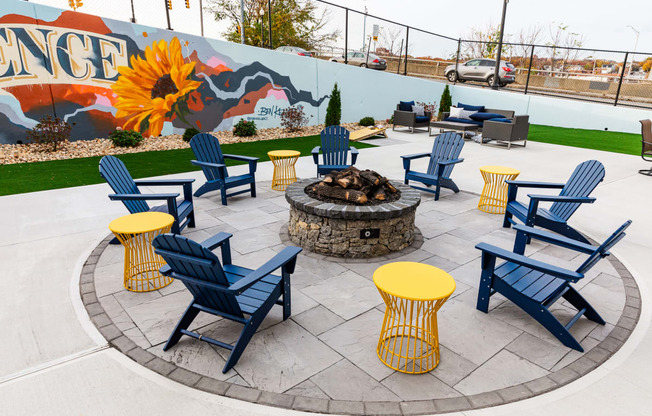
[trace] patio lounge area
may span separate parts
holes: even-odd
[[[178,280],[160,290],[144,293],[127,292],[122,285],[123,247],[109,244],[108,222],[126,213],[121,204],[109,201],[107,184],[3,197],[3,210],[17,213],[11,221],[3,217],[2,258],[14,258],[7,272],[18,277],[0,300],[17,306],[3,309],[3,324],[24,328],[5,342],[15,356],[3,355],[0,365],[0,404],[11,413],[67,413],[72,409],[94,414],[101,412],[127,414],[170,412],[173,408],[234,414],[284,414],[288,409],[339,414],[424,414],[454,412],[505,405],[488,411],[504,414],[565,414],[581,406],[593,414],[615,414],[626,401],[630,414],[643,414],[651,398],[644,381],[648,362],[643,357],[649,346],[649,297],[645,280],[651,245],[646,235],[652,224],[645,211],[645,196],[638,192],[648,179],[636,173],[634,156],[535,143],[508,152],[467,141],[461,155],[466,160],[452,173],[461,193],[443,189],[439,201],[424,191],[416,215],[417,236],[411,246],[397,253],[369,259],[340,259],[302,251],[292,278],[292,318],[282,322],[281,308],[271,310],[235,368],[222,375],[226,351],[187,337],[165,353],[161,348],[192,297]],[[519,179],[564,182],[580,161],[599,159],[606,166],[606,179],[595,190],[596,204],[581,207],[569,223],[591,239],[601,242],[628,218],[634,220],[626,238],[576,286],[608,323],[602,327],[582,317],[570,331],[586,350],[582,353],[568,348],[500,294],[492,297],[488,315],[475,309],[480,273],[480,251],[473,247],[482,241],[512,250],[516,232],[502,227],[502,217],[477,210],[482,181],[480,165],[506,165],[521,170]],[[441,360],[437,369],[419,376],[399,373],[382,364],[375,351],[385,306],[371,279],[376,268],[393,261],[413,261],[433,265],[450,273],[458,287],[438,313]],[[289,206],[283,193],[271,189],[272,166],[269,162],[258,165],[255,199],[245,195],[234,197],[224,206],[217,191],[194,199],[197,228],[186,228],[181,234],[199,242],[219,232],[230,232],[234,263],[256,268],[288,245]],[[426,134],[388,133],[389,138],[374,141],[379,147],[361,150],[356,167],[376,169],[391,179],[401,180],[403,171],[399,155],[428,151],[433,142]],[[525,253],[532,258],[573,270],[587,256],[532,240]],[[233,341],[238,336],[230,322],[202,314],[191,328],[206,336]],[[296,165],[298,178],[314,177],[314,165],[309,155],[302,155]],[[575,314],[561,301],[553,309],[563,322]],[[201,179],[201,172],[170,177]],[[608,398],[616,390],[619,395],[618,404]],[[43,261],[30,262],[35,252]],[[26,400],[36,394],[41,400]],[[233,170],[245,172],[245,165]]]

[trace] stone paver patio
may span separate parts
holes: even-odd
[[[295,409],[326,412],[371,413],[377,401],[378,408],[390,411],[399,405],[405,414],[478,408],[523,399],[561,386],[596,368],[619,347],[635,324],[640,307],[635,283],[614,257],[602,261],[576,286],[608,323],[604,327],[582,318],[571,330],[586,350],[583,354],[565,347],[535,321],[499,295],[493,296],[488,315],[474,309],[480,272],[480,252],[473,247],[481,241],[512,249],[515,231],[502,228],[502,216],[477,211],[477,194],[445,192],[437,203],[425,192],[415,218],[421,237],[405,251],[374,259],[339,259],[306,252],[301,253],[292,280],[292,317],[283,323],[280,306],[271,311],[234,369],[223,375],[221,371],[227,355],[224,349],[186,337],[166,353],[161,348],[192,297],[178,280],[160,290],[147,293],[131,293],[122,288],[123,246],[101,243],[89,258],[82,276],[82,295],[91,319],[111,344],[139,363],[173,379],[196,388],[241,399]],[[374,353],[385,307],[371,279],[374,270],[384,263],[401,260],[422,262],[444,269],[455,278],[458,289],[438,313],[442,357],[439,366],[430,373],[416,376],[396,372],[383,364]],[[222,206],[216,194],[196,199],[198,228],[186,230],[182,235],[200,241],[220,231],[232,233],[233,263],[253,268],[258,267],[289,243],[287,238],[288,206],[283,193],[270,190],[269,182],[260,182],[257,188],[258,198],[241,197],[229,199],[229,206]],[[586,256],[533,241],[525,253],[533,258],[575,270]],[[201,313],[191,329],[228,343],[236,340],[241,325]],[[564,323],[576,312],[561,301],[552,310]]]

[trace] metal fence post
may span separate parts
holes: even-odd
[[[201,0],[199,1],[200,13],[200,25],[201,35],[203,38],[204,34],[204,30],[203,13],[203,1]]]
[[[164,0],[164,6],[166,11],[167,23],[168,27],[167,28],[168,30],[172,30],[171,26],[170,17],[168,6],[168,0]]]
[[[532,47],[529,64],[526,82],[525,91],[524,89],[524,94],[527,94],[528,90],[529,83],[531,71],[533,60],[534,51],[535,47],[533,44]]]
[[[401,64],[400,51],[402,51],[403,47],[403,39],[401,39],[401,43],[399,49],[399,55],[397,61],[397,75],[400,74],[400,66]]]
[[[615,99],[614,104],[614,106],[617,106],[618,101],[622,83],[627,63],[629,52],[626,52],[620,76]]]
[[[348,65],[348,15],[349,9],[345,7],[345,34],[344,55],[344,63]]]
[[[458,46],[456,55],[455,72],[455,77],[454,86],[457,82],[458,76],[458,71],[459,59],[461,47],[461,38],[458,38]]]
[[[133,0],[131,0],[131,6],[132,16],[131,21],[132,23],[136,23],[136,19],[135,14],[134,4]],[[167,8],[167,5],[166,6]]]
[[[269,48],[273,50],[272,33],[272,17],[271,0],[268,0],[268,15],[269,35]]]
[[[404,72],[404,76],[407,76],[408,53],[408,47],[409,41],[408,43],[409,37],[409,26],[406,26],[406,32],[405,49],[405,53]]]

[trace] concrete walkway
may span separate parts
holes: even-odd
[[[178,384],[140,366],[107,345],[87,317],[79,296],[78,281],[84,260],[107,233],[108,222],[126,212],[120,203],[108,202],[109,187],[103,184],[0,198],[0,230],[0,259],[5,268],[0,281],[0,325],[5,335],[0,356],[0,409],[7,414],[172,414],[199,411],[238,415],[290,414],[294,412],[256,405],[198,391]],[[500,407],[470,412],[465,414],[541,415],[578,413],[600,415],[627,414],[648,414],[652,398],[650,385],[652,335],[650,329],[649,257],[652,253],[650,206],[650,179],[636,173],[643,163],[640,158],[575,148],[529,143],[525,149],[516,148],[509,151],[468,142],[463,151],[464,163],[455,168],[454,178],[462,190],[479,193],[483,184],[477,167],[489,164],[510,166],[521,170],[520,180],[565,181],[576,164],[587,159],[597,159],[604,163],[608,176],[594,193],[599,202],[581,208],[572,219],[571,224],[596,240],[602,240],[628,218],[635,220],[626,238],[613,252],[635,276],[641,290],[642,310],[640,321],[627,343],[606,363],[580,380],[544,395]],[[388,177],[403,177],[399,155],[429,150],[432,140],[425,135],[390,132],[388,141],[378,140],[380,147],[361,151],[359,167],[377,168]],[[304,157],[297,163],[297,174],[302,177],[315,176],[311,158]],[[262,163],[256,176],[262,181],[271,178],[271,163]],[[201,178],[199,172],[177,176]]]

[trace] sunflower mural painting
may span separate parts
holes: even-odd
[[[35,126],[40,118],[47,115],[60,117],[72,125],[71,139],[88,140],[105,137],[116,128],[132,129],[150,136],[183,132],[186,128],[193,127],[203,131],[229,130],[240,119],[255,119],[259,127],[278,127],[280,111],[292,105],[301,104],[316,115],[327,96],[314,97],[312,90],[317,90],[317,77],[303,67],[287,62],[287,57],[229,43],[197,36],[176,34],[160,29],[78,13],[15,0],[3,0],[0,4],[0,78],[0,143],[15,143],[25,140],[26,130]],[[307,87],[306,91],[296,88],[294,84],[297,80]]]
[[[155,41],[151,47],[147,47],[144,53],[145,59],[133,55],[130,60],[131,67],[119,67],[118,71],[120,75],[117,81],[111,88],[117,96],[116,106],[116,118],[128,118],[122,127],[126,129],[132,129],[151,136],[157,136],[161,133],[164,121],[176,116],[183,121],[189,108],[185,104],[189,93],[197,89],[202,82],[191,80],[196,62],[185,62],[182,55],[181,44],[178,38],[174,37],[169,44],[164,40]]]

